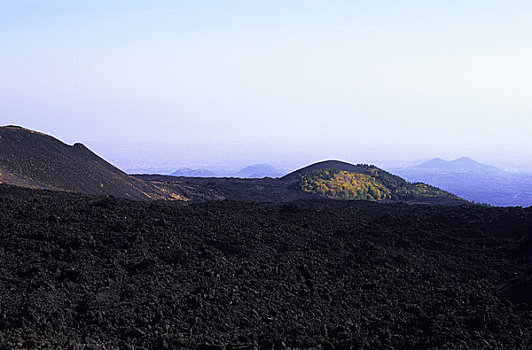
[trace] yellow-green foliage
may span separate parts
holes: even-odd
[[[455,196],[438,188],[421,183],[410,183],[405,180],[374,167],[366,166],[365,170],[369,174],[363,174],[333,169],[323,169],[312,171],[302,176],[300,180],[300,186],[303,191],[307,193],[315,194],[337,199],[351,199],[384,200],[388,199],[397,200],[410,200],[418,198],[435,197],[455,197]]]
[[[303,176],[301,183],[301,187],[305,192],[323,195],[331,198],[350,199],[363,199],[376,200],[391,199],[391,191],[383,185],[376,182],[375,178],[364,174],[358,174],[345,171],[324,170],[319,174],[313,174],[318,176]]]
[[[410,185],[413,187],[412,192],[418,196],[425,197],[434,197],[447,196],[450,194],[446,192],[432,186],[422,183],[415,183]]]

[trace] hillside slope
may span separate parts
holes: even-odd
[[[428,199],[446,200],[459,202],[463,200],[453,194],[423,183],[411,183],[398,176],[389,173],[372,165],[360,164],[355,165],[335,160],[316,163],[289,174],[282,179],[294,181],[298,179],[297,185],[303,192],[337,199],[362,199],[380,201],[392,200],[397,201],[416,201]]]
[[[159,186],[128,175],[104,160],[83,145],[78,143],[70,146],[48,135],[16,126],[0,127],[0,182],[24,187],[74,192],[97,195],[110,195],[138,200],[157,199],[183,199],[177,189],[170,191],[163,186]]]
[[[313,164],[295,171],[281,178],[269,178],[257,179],[178,177],[158,175],[134,175],[138,178],[171,187],[176,186],[183,189],[185,195],[193,200],[213,200],[226,199],[238,201],[263,202],[285,202],[300,199],[308,199],[327,198],[349,200],[359,199],[377,201],[398,201],[416,203],[451,205],[467,204],[467,201],[450,193],[422,183],[411,183],[374,166],[360,164],[356,165],[339,161],[331,160]]]

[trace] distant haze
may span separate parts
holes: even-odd
[[[0,124],[15,124],[49,133],[67,142],[81,142],[128,172],[142,169],[171,172],[181,167],[240,169],[248,165],[267,163],[285,171],[319,160],[333,158],[395,167],[439,156],[448,160],[466,156],[504,169],[532,171],[532,2],[528,1],[286,1],[190,1],[0,0]]]

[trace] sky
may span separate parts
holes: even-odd
[[[364,1],[348,0],[263,1],[61,0],[0,0],[0,125],[15,124],[51,134],[67,142],[81,142],[126,170],[190,167],[241,168],[252,163],[268,163],[288,169],[328,157],[391,166],[406,164],[437,156],[449,159],[467,156],[508,169],[532,170],[532,1],[454,0]]]

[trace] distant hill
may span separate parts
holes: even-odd
[[[398,176],[389,173],[372,165],[360,164],[355,165],[335,160],[319,162],[295,171],[287,175],[282,179],[292,179],[299,178],[299,186],[304,192],[337,199],[363,199],[381,201],[385,200],[402,201],[413,201],[431,198],[461,200],[459,197],[435,187],[422,183],[411,183]]]
[[[292,179],[299,178],[304,175],[313,171],[318,170],[331,169],[350,172],[362,174],[369,174],[367,166],[363,165],[355,165],[347,162],[336,160],[325,160],[304,167],[296,170],[284,176],[283,179]]]
[[[92,195],[108,195],[139,200],[155,199],[204,201],[225,199],[247,201],[288,201],[300,199],[324,198],[343,199],[360,199],[376,201],[402,201],[416,203],[457,204],[466,203],[462,199],[435,187],[420,183],[411,183],[374,166],[362,164],[355,165],[335,160],[319,162],[297,170],[281,178],[273,178],[281,175],[278,170],[266,164],[258,164],[247,167],[239,172],[240,178],[188,177],[181,176],[145,175],[131,176],[123,172],[95,154],[82,144],[68,145],[48,135],[16,126],[0,127],[0,183],[32,188],[84,193]],[[194,170],[181,170],[189,174],[200,175]]]
[[[186,167],[177,170],[170,175],[174,176],[193,177],[212,177],[216,175],[215,173],[206,169],[194,169],[186,168]]]
[[[16,126],[5,126],[0,128],[0,182],[13,185],[25,187],[83,193],[94,195],[110,195],[138,200],[159,199],[184,199],[175,188],[171,191],[165,187],[156,185],[128,175],[101,158],[80,143],[70,146],[48,135]]]
[[[357,165],[334,160],[316,163],[300,169],[280,178],[181,178],[159,175],[136,175],[142,179],[170,185],[174,184],[194,190],[191,194],[185,193],[189,198],[201,200],[218,199],[228,199],[238,201],[290,201],[300,199],[306,199],[327,198],[349,200],[357,199],[387,202],[401,201],[405,202],[454,205],[468,202],[452,194],[422,183],[410,183],[399,177],[391,174],[374,166],[361,164]]]
[[[499,206],[521,206],[526,207],[532,205],[532,174],[523,174],[504,171],[494,166],[480,163],[470,158],[464,157],[451,161],[446,161],[440,158],[436,158],[416,166],[400,168],[395,169],[394,172],[410,181],[420,181],[431,184],[471,201]]]
[[[425,170],[447,172],[477,173],[481,172],[484,173],[498,173],[503,171],[494,166],[482,164],[470,158],[466,157],[462,157],[451,161],[446,161],[440,158],[435,158],[423,163],[416,166],[417,169],[421,170]]]
[[[273,178],[282,176],[283,174],[281,170],[277,169],[272,166],[268,164],[255,164],[246,167],[235,174],[237,177],[248,178],[260,178],[269,177]]]

